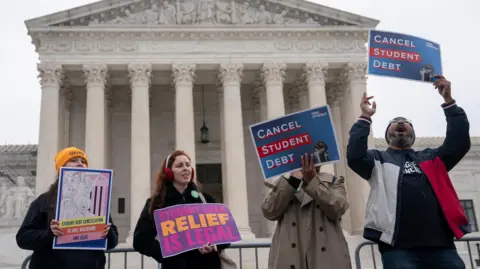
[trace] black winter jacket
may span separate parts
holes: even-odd
[[[144,255],[154,258],[158,263],[162,264],[162,269],[221,269],[219,254],[217,253],[230,246],[230,244],[217,245],[217,252],[212,252],[208,254],[201,254],[198,249],[193,250],[171,257],[163,258],[158,240],[156,240],[157,232],[153,218],[149,213],[149,209],[151,198],[147,199],[136,226],[134,233],[133,246],[136,251]],[[167,182],[166,196],[163,208],[175,205],[182,204],[202,203],[201,198],[195,198],[191,196],[191,191],[196,189],[194,184],[190,184],[183,194],[176,189],[171,182]],[[210,195],[203,193],[205,200],[209,203],[215,203],[215,199]]]
[[[106,261],[104,251],[98,250],[62,250],[52,249],[54,236],[50,229],[50,224],[49,213],[54,210],[53,206],[49,203],[47,193],[43,193],[35,200],[31,204],[16,236],[17,245],[22,249],[34,251],[29,264],[30,269],[87,269],[104,269]],[[107,249],[111,249],[117,246],[118,242],[118,232],[110,217],[111,228],[108,237]]]

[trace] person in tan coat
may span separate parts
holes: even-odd
[[[262,212],[266,219],[278,222],[273,237],[269,254],[268,267],[270,269],[352,269],[348,246],[341,227],[340,220],[349,207],[343,177],[337,177],[328,173],[321,173],[314,166],[313,156],[306,155],[301,157],[302,163],[302,170],[293,172],[289,175],[284,175],[271,182],[266,181],[266,186],[270,188],[270,192],[262,203]]]

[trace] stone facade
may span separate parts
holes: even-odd
[[[356,107],[366,89],[366,45],[369,29],[375,28],[378,21],[301,0],[272,1],[198,0],[118,0],[99,2],[30,20],[26,24],[40,60],[38,67],[42,92],[36,185],[36,195],[46,190],[55,177],[55,169],[51,161],[58,150],[69,145],[86,149],[92,168],[110,168],[114,170],[114,178],[111,211],[123,241],[130,243],[133,228],[146,198],[150,195],[153,174],[168,153],[175,149],[184,149],[193,156],[204,191],[216,196],[218,201],[227,203],[245,240],[271,236],[274,224],[265,221],[261,214],[259,205],[265,194],[262,177],[248,130],[249,124],[315,106],[330,104],[341,152],[344,156],[349,127],[356,121],[360,112]],[[353,235],[362,231],[368,185],[342,163],[321,168],[348,177],[347,190],[351,206],[343,220],[344,229]],[[200,143],[200,130],[205,120],[210,132],[209,143]],[[375,146],[373,135],[369,141],[371,148]]]

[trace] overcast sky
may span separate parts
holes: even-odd
[[[441,45],[444,74],[453,83],[452,95],[469,115],[472,136],[480,136],[480,91],[477,65],[480,61],[479,46],[480,41],[479,34],[480,18],[477,13],[480,8],[480,1],[472,0],[405,0],[401,2],[392,0],[319,0],[314,2],[380,20],[378,29],[409,34],[429,39]],[[90,0],[28,0],[18,2],[7,1],[2,5],[4,11],[0,18],[0,31],[2,38],[0,44],[0,81],[3,85],[0,89],[0,143],[18,144],[37,143],[41,92],[37,77],[36,65],[38,58],[24,24],[24,20],[94,2]],[[446,124],[441,105],[442,99],[436,90],[428,84],[377,77],[370,77],[368,81],[369,94],[375,95],[377,103],[377,113],[374,117],[374,128],[375,136],[383,136],[384,130],[389,120],[397,116],[404,116],[414,121],[417,136],[444,136]]]

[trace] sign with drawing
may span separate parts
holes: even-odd
[[[274,119],[251,125],[250,130],[262,171],[265,179],[301,169],[301,155],[306,153],[314,155],[315,162],[315,166],[323,165],[338,162],[340,158],[339,150],[329,105],[298,112]]]
[[[56,211],[56,220],[59,222],[63,235],[54,238],[53,249],[75,249],[106,250],[107,244],[107,239],[101,237],[106,225],[109,221],[112,180],[112,170],[106,170],[62,167],[60,171]]]

